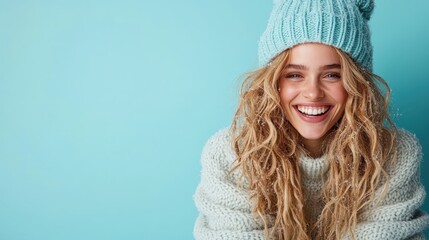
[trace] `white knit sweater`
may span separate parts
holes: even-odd
[[[219,131],[210,138],[203,150],[201,160],[202,168],[201,181],[197,188],[194,198],[199,214],[194,227],[194,239],[217,239],[221,240],[234,239],[264,239],[263,223],[252,218],[251,209],[251,201],[245,185],[242,189],[236,184],[239,176],[238,171],[226,176],[232,165],[236,155],[231,147],[231,142],[227,128]],[[397,164],[387,170],[390,175],[390,187],[385,203],[381,206],[377,206],[371,214],[363,214],[363,220],[358,223],[355,236],[359,239],[365,240],[396,239],[424,239],[422,232],[429,224],[429,215],[419,210],[425,196],[424,188],[420,182],[419,173],[420,161],[422,157],[421,147],[416,138],[404,130],[400,130],[398,138],[399,150]],[[303,174],[302,181],[305,193],[308,197],[305,201],[305,214],[310,217],[310,221],[316,221],[323,207],[321,199],[317,197],[322,188],[321,177],[326,176],[329,166],[325,157],[314,159],[303,157],[300,161],[300,166]],[[349,239],[348,235],[343,239]]]

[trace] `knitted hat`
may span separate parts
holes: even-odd
[[[372,71],[372,47],[370,39],[370,33],[368,22],[371,16],[374,6],[373,0],[274,0],[274,6],[266,29],[260,38],[259,47],[259,65],[263,66],[267,64],[280,53],[289,48],[301,43],[310,42],[322,43],[333,46],[342,50],[350,55],[362,67]]]

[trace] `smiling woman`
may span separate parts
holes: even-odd
[[[230,127],[220,131],[210,138],[203,151],[201,181],[195,193],[195,202],[200,213],[195,225],[194,234],[196,239],[416,239],[423,239],[422,231],[429,225],[429,216],[419,209],[426,193],[419,179],[419,167],[422,154],[418,140],[407,131],[397,129],[390,119],[387,111],[390,89],[383,79],[372,73],[372,49],[368,24],[373,8],[373,0],[352,1],[348,0],[297,0],[291,1],[275,0],[271,17],[259,45],[259,58],[260,68],[248,74],[243,84],[239,106]]]

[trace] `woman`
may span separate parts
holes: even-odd
[[[240,102],[231,127],[220,131],[210,138],[203,151],[201,182],[194,197],[200,214],[195,225],[194,234],[197,239],[423,239],[422,231],[429,223],[429,216],[419,210],[425,195],[424,189],[419,179],[419,166],[422,155],[420,146],[416,138],[404,130],[397,130],[389,118],[387,111],[389,89],[385,81],[372,73],[372,51],[368,23],[373,7],[373,2],[369,0],[276,0],[267,28],[260,39],[259,56],[261,68],[249,74],[243,84]],[[383,96],[379,83],[387,88]]]

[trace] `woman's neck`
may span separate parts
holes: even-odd
[[[323,154],[322,147],[323,139],[319,139],[315,140],[304,139],[303,142],[305,148],[308,152],[311,158],[317,158],[319,157]]]

